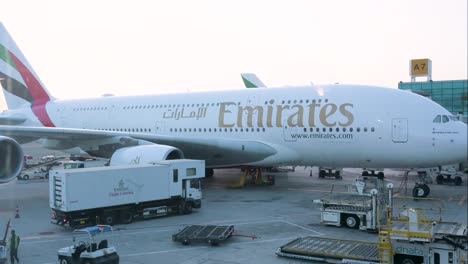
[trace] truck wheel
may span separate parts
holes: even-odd
[[[124,224],[129,224],[133,222],[133,213],[131,212],[121,212],[121,217],[120,222]]]
[[[181,243],[184,245],[189,245],[190,243],[190,241],[186,239],[184,239]]]
[[[61,258],[59,262],[61,264],[69,264],[68,260],[65,258]]]
[[[105,224],[108,225],[114,225],[115,219],[114,214],[110,213],[106,214],[105,214],[103,218]]]
[[[29,176],[30,175],[26,174],[22,177],[24,180],[29,180]]]
[[[345,219],[345,225],[349,228],[356,229],[358,228],[360,223],[359,218],[355,215],[347,215]]]
[[[45,179],[48,179],[49,177],[49,173],[46,173],[45,175]]]
[[[457,186],[460,186],[462,184],[462,180],[460,176],[456,176],[454,180],[454,184]]]
[[[369,172],[367,171],[363,171],[362,174],[362,176],[369,176]]]
[[[192,212],[192,203],[188,202],[189,203],[185,203],[184,208],[184,214],[191,214]]]

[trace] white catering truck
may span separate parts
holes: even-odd
[[[193,208],[201,208],[201,190],[200,179],[204,177],[205,169],[204,161],[182,159],[162,161],[154,164],[101,167],[51,171],[49,181],[49,204],[52,210],[52,222],[59,225],[67,224],[71,227],[99,224],[113,225],[119,223],[130,223],[136,218],[150,218],[175,213],[190,214]]]

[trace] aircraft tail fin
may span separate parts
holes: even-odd
[[[2,86],[6,101],[9,109],[16,109],[24,107],[41,108],[45,106],[45,104],[53,99],[40,80],[2,23],[0,21],[0,86]]]
[[[248,88],[264,88],[267,86],[253,73],[241,73],[242,79],[247,89]]]

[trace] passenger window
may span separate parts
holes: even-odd
[[[449,120],[448,116],[444,115],[443,114],[442,119],[443,123],[445,123],[449,122]]]
[[[435,123],[441,123],[441,116],[439,115],[437,115],[433,121]]]

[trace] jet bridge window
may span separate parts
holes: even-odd
[[[441,123],[441,116],[439,115],[437,115],[433,121],[435,123]]]

